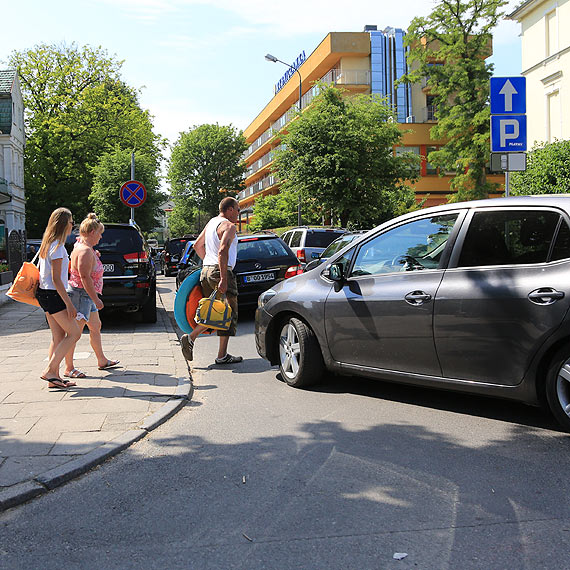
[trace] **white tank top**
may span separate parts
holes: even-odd
[[[221,216],[218,216],[211,219],[206,226],[205,237],[205,245],[206,253],[203,261],[203,265],[218,265],[218,253],[220,245],[220,240],[217,233],[217,229],[220,224],[228,219]],[[231,269],[235,266],[237,254],[237,236],[235,236],[230,246],[228,258],[228,268]]]

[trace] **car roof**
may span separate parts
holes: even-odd
[[[432,214],[440,214],[449,211],[456,211],[460,209],[478,209],[504,207],[519,207],[517,208],[544,206],[557,207],[564,210],[570,215],[570,194],[550,194],[546,195],[516,196],[459,202],[433,206],[428,208],[416,210],[389,220],[380,224],[373,229],[377,229],[390,226],[396,221],[400,222],[420,216]]]

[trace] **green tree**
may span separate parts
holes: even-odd
[[[290,192],[281,192],[277,194],[259,197],[255,202],[253,209],[253,214],[254,218],[249,226],[252,231],[256,231],[266,229],[271,229],[284,226],[295,225],[297,221],[297,197],[296,193]]]
[[[276,152],[275,164],[278,175],[283,182],[281,188],[301,196],[303,218],[307,219],[307,213],[317,217],[340,219],[342,225],[373,226],[414,205],[414,192],[404,181],[417,179],[417,164],[411,155],[395,156],[392,148],[401,141],[402,132],[393,121],[393,112],[384,100],[372,95],[347,96],[340,89],[321,85],[319,94],[305,111],[287,125],[287,132],[279,133],[285,147]]]
[[[506,0],[440,0],[429,16],[413,18],[404,41],[409,48],[407,59],[411,71],[400,80],[415,84],[426,77],[430,95],[434,97],[435,113],[438,122],[431,130],[432,139],[447,141],[441,149],[430,153],[428,159],[430,163],[444,171],[457,172],[451,182],[451,189],[456,193],[450,196],[450,201],[484,198],[498,186],[487,181],[485,167],[489,160],[489,82],[494,65],[486,63],[486,58],[492,54],[492,30],[504,13],[500,10],[507,4]]]
[[[217,215],[219,202],[226,195],[235,195],[243,186],[243,177],[246,169],[242,157],[247,147],[243,134],[232,126],[221,126],[217,124],[204,124],[183,132],[173,146],[167,177],[170,184],[171,194],[176,206],[186,208],[198,208],[212,216]]]
[[[558,140],[553,143],[537,143],[527,155],[527,170],[522,172],[514,172],[510,173],[511,193],[516,195],[554,194],[570,192],[570,140]]]
[[[26,115],[25,183],[27,199],[27,230],[30,235],[41,235],[51,211],[59,206],[68,206],[73,212],[75,217],[79,219],[92,209],[88,199],[92,184],[92,169],[106,152],[119,148],[139,151],[159,159],[161,141],[152,131],[151,115],[141,109],[138,100],[139,92],[124,83],[120,76],[121,63],[101,48],[39,44],[31,49],[13,52],[8,63],[19,70]]]
[[[131,151],[118,148],[102,156],[97,165],[92,168],[93,180],[93,186],[89,199],[93,209],[104,222],[128,222],[130,215],[130,208],[124,205],[120,199],[119,192],[122,185],[130,179],[131,167]],[[151,231],[156,225],[156,218],[159,213],[159,207],[168,197],[159,191],[159,179],[157,175],[159,165],[156,157],[140,152],[135,152],[135,174],[136,180],[142,183],[147,191],[147,197],[143,205],[135,208],[134,215],[136,223],[145,231]]]

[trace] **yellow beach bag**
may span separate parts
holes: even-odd
[[[225,331],[230,330],[232,310],[227,301],[225,293],[221,295],[221,300],[217,299],[217,289],[215,289],[209,297],[205,297],[200,300],[197,307],[195,321],[199,324],[207,327],[213,329]]]

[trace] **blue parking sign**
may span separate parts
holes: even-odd
[[[526,115],[493,115],[491,118],[491,152],[519,152],[527,150],[527,124]]]
[[[526,113],[526,77],[516,76],[514,77],[492,77],[490,80],[490,98],[491,114],[522,114]]]

